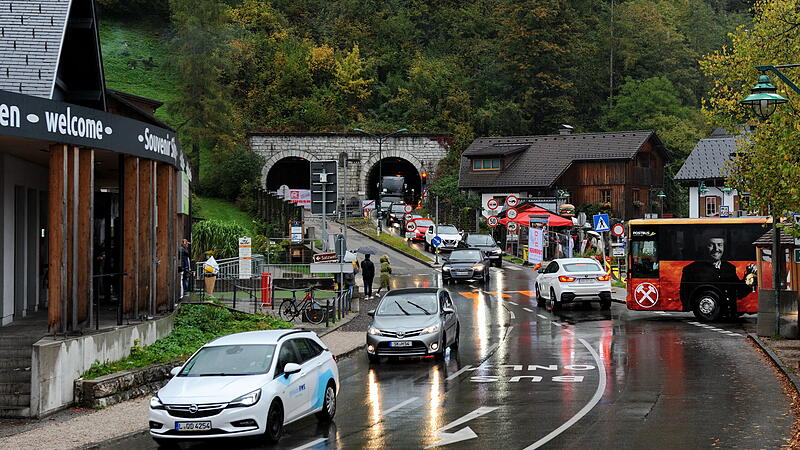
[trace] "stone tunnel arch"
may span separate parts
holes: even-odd
[[[418,158],[408,152],[399,150],[387,150],[382,152],[382,159],[379,159],[377,152],[373,154],[365,161],[364,168],[365,168],[363,181],[366,192],[367,198],[373,199],[377,199],[379,176],[380,171],[378,163],[383,160],[383,175],[388,176],[399,175],[404,176],[407,187],[404,200],[410,203],[416,203],[421,193],[421,178],[420,174],[423,164]]]
[[[262,170],[262,186],[268,190],[276,190],[282,184],[287,184],[289,187],[299,189],[309,189],[310,185],[310,162],[318,159],[311,153],[301,150],[292,150],[279,152],[271,156],[265,163]],[[279,181],[270,179],[270,173],[273,168],[280,168],[282,167],[287,168],[292,173],[299,176],[296,177],[294,183],[299,185],[295,186],[288,183],[282,182],[276,186],[272,186]],[[278,178],[284,180],[284,174],[290,172],[282,172]],[[298,170],[304,172],[301,174],[296,174]]]

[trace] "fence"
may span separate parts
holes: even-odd
[[[254,209],[253,214],[263,222],[277,224],[284,226],[290,221],[295,220],[302,220],[303,216],[303,207],[289,202],[271,192],[265,190],[260,188],[255,188],[253,191]]]

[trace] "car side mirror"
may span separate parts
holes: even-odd
[[[369,310],[367,314],[369,315],[367,316],[374,317],[375,315],[375,310],[373,309],[374,310]]]
[[[175,367],[170,370],[170,374],[172,377],[177,376],[180,372],[182,370],[183,366],[178,366],[176,367]]]
[[[445,262],[449,261],[449,257],[447,256],[442,256],[443,263],[444,262]]]
[[[451,314],[455,313],[454,309],[446,307],[442,309],[442,314],[445,315]]]
[[[537,269],[537,273],[541,274],[542,273],[544,272],[544,268],[543,267],[539,267],[541,268]]]
[[[292,374],[297,373],[301,371],[301,367],[299,364],[293,363],[287,363],[284,367],[283,371],[285,376],[287,376],[287,377]]]

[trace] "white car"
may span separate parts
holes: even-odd
[[[336,411],[336,399],[339,387],[338,369],[333,355],[314,332],[294,330],[271,330],[240,333],[221,337],[203,346],[182,366],[172,369],[173,378],[150,399],[149,425],[151,435],[159,444],[169,445],[178,440],[263,435],[272,442],[279,440],[285,425],[316,413],[320,421],[331,421]]]
[[[424,247],[426,251],[432,252],[436,247],[432,244],[432,240],[435,236],[439,236],[442,240],[442,245],[438,247],[441,250],[452,250],[457,248],[462,238],[462,233],[454,225],[439,224],[435,224],[428,227],[425,236],[425,242]]]
[[[548,309],[557,310],[565,303],[580,301],[599,301],[602,309],[610,309],[611,303],[611,284],[610,277],[596,260],[588,258],[566,258],[564,259],[557,259],[541,266],[535,285],[538,306],[544,306],[546,300]]]

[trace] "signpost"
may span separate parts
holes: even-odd
[[[487,202],[487,208],[491,210],[495,210],[497,209],[499,205],[497,200],[493,198],[490,198]]]
[[[406,232],[406,238],[409,239],[414,238],[415,234],[416,227],[416,223],[412,221],[408,221],[405,226]]]
[[[409,204],[406,204],[404,207],[404,212],[409,214],[412,213],[413,210],[413,206]]]
[[[519,202],[519,198],[517,196],[513,195],[509,195],[506,199],[505,203],[509,208],[513,208],[517,206]]]
[[[623,236],[625,232],[625,228],[623,224],[619,223],[616,223],[611,229],[611,233],[615,236],[619,237]]]
[[[431,240],[431,244],[437,248],[438,249],[442,244],[442,238],[437,235],[438,236],[434,236]]]
[[[252,245],[251,238],[247,237],[243,237],[238,240],[239,256],[239,279],[248,279],[252,277]]]
[[[487,222],[489,227],[496,227],[499,223],[499,219],[498,217],[493,215],[488,217]]]
[[[334,251],[329,253],[321,253],[312,255],[312,263],[317,263],[338,262],[338,256]]]
[[[593,226],[594,230],[600,234],[601,240],[602,262],[604,268],[606,264],[606,255],[605,232],[609,232],[609,218],[608,214],[598,214],[593,216]]]
[[[611,246],[612,254],[611,256],[615,258],[620,258],[625,257],[625,244],[623,243],[612,243]]]
[[[516,218],[518,214],[517,210],[513,208],[510,208],[506,213],[507,217],[512,220]]]
[[[337,161],[332,160],[328,161],[311,161],[310,166],[311,194],[311,210],[312,214],[321,214],[323,222],[322,228],[323,242],[327,243],[327,214],[332,214],[336,212],[337,198]]]

